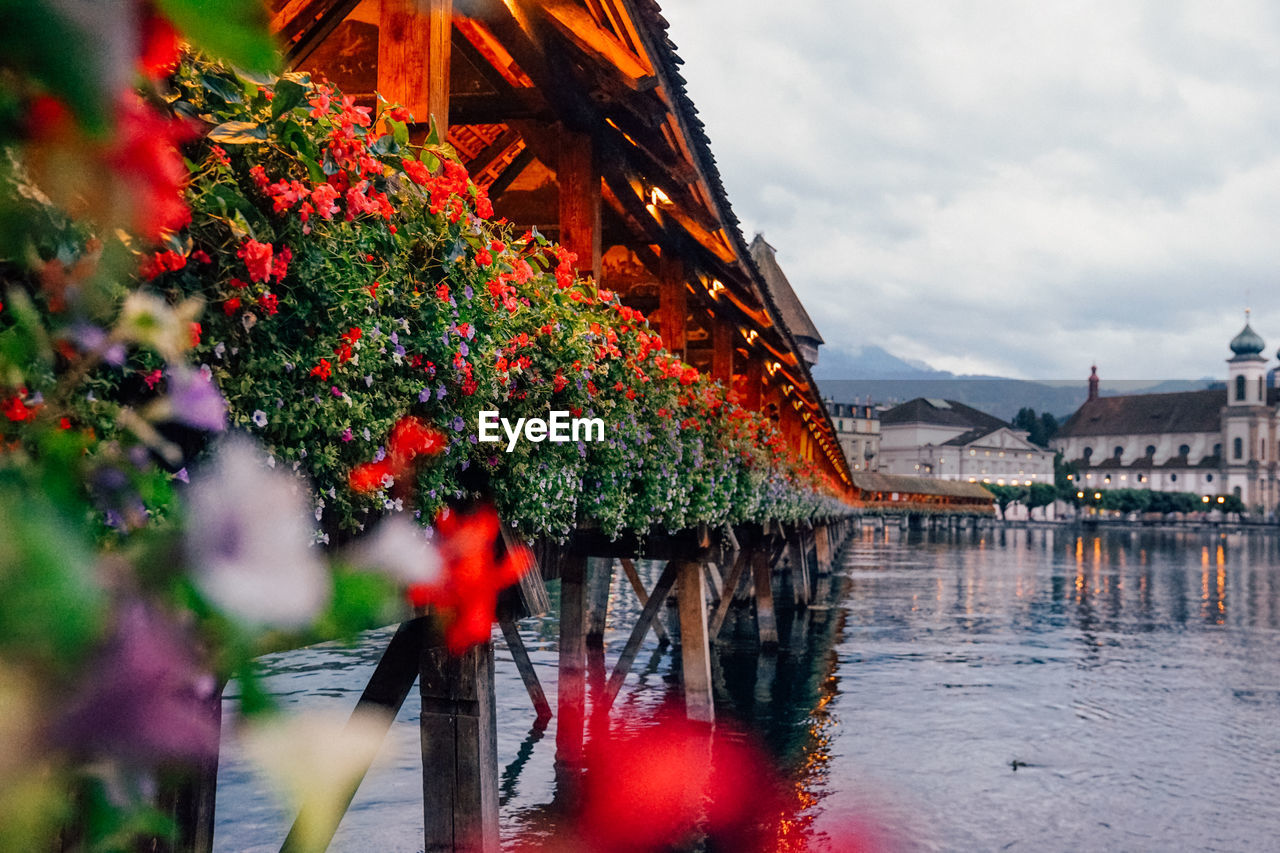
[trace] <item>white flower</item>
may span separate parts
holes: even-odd
[[[186,536],[187,551],[193,565],[195,583],[209,601],[229,615],[251,626],[293,628],[309,624],[327,604],[331,593],[330,577],[310,544],[313,534],[307,503],[294,475],[268,471],[258,445],[242,437],[232,437],[220,444],[214,464],[195,477],[187,494],[189,523]]]
[[[252,415],[252,420],[254,424],[261,428],[266,426],[268,423],[267,414],[262,410],[255,410]]]
[[[134,291],[125,300],[115,334],[123,340],[153,348],[169,361],[177,361],[191,345],[191,323],[199,316],[202,306],[201,300],[192,297],[175,307],[168,304],[161,296],[145,291]]]
[[[293,811],[307,806],[298,817],[299,850],[323,850],[320,840],[329,838],[346,808],[350,792],[379,754],[399,754],[407,744],[394,742],[400,740],[384,712],[361,710],[347,718],[343,715],[314,712],[269,718],[259,718],[247,723],[240,736],[247,756],[262,769]],[[384,750],[383,743],[389,739],[393,742]]]
[[[352,546],[347,557],[353,564],[361,568],[380,570],[404,585],[436,583],[440,577],[443,563],[437,549],[427,541],[423,528],[403,516],[395,516],[383,520],[372,533],[364,537]]]

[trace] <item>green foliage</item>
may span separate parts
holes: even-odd
[[[1056,434],[1059,427],[1056,417],[1050,413],[1046,412],[1038,416],[1034,410],[1028,407],[1022,407],[1011,422],[1015,428],[1026,431],[1030,441],[1042,447],[1048,447],[1050,442]]]

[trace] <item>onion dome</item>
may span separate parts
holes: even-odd
[[[1251,328],[1246,315],[1246,324],[1239,334],[1229,344],[1231,351],[1238,357],[1258,356],[1265,348],[1265,341]]]

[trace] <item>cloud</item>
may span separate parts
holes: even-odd
[[[1249,293],[1257,330],[1280,344],[1280,298],[1272,285],[1280,264],[1280,102],[1272,84],[1280,70],[1280,8],[1266,2],[1084,2],[1044,4],[960,1],[927,3],[683,0],[664,8],[736,212],[746,231],[763,230],[830,347],[881,344],[896,354],[955,371],[979,370],[1032,378],[1083,377],[1094,360],[1110,378],[1219,375]]]

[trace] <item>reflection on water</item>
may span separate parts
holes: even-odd
[[[838,574],[820,579],[814,607],[802,616],[779,612],[781,647],[776,655],[759,655],[749,611],[730,614],[713,662],[718,711],[759,732],[793,784],[796,811],[782,819],[779,849],[817,848],[856,821],[895,850],[1267,849],[1280,828],[1280,727],[1280,538],[1269,535],[1107,531],[1027,530],[905,533],[868,530],[853,539]],[[497,673],[500,797],[504,839],[544,835],[554,826],[554,724],[539,730],[515,668],[500,646]],[[381,767],[367,779],[341,828],[332,850],[420,851],[422,823],[415,690],[398,718]],[[377,632],[353,649],[323,646],[268,658],[272,687],[290,707],[351,709],[391,632]],[[283,816],[230,743],[220,772],[217,850],[276,850],[285,830]],[[650,635],[615,706],[624,714],[643,717],[678,700],[676,661]],[[615,577],[605,655],[590,662],[594,690],[615,659],[640,608],[624,581]],[[547,693],[555,695],[555,613],[520,626]],[[640,563],[650,585],[659,567]]]

